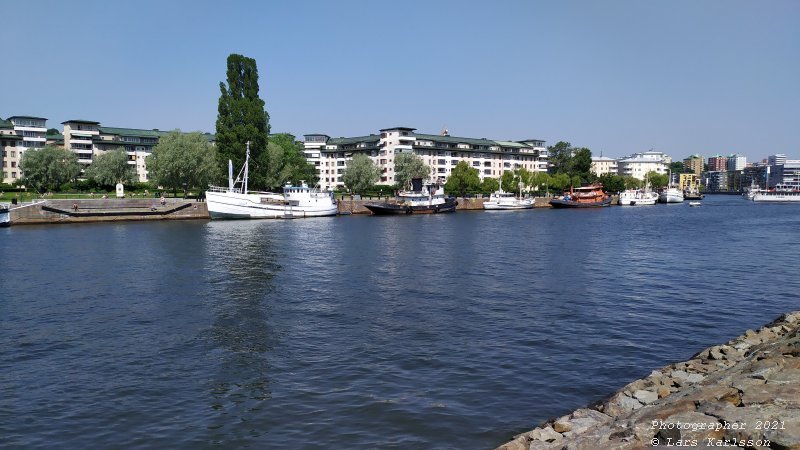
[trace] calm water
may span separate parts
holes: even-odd
[[[722,342],[800,306],[800,206],[754,204],[737,197],[707,197],[701,209],[680,205],[592,210],[547,210],[398,217],[350,217],[288,221],[135,223],[13,227],[0,232],[0,447],[99,448],[202,448],[206,447],[309,448],[492,448],[541,421],[602,398],[628,382],[670,362],[686,359],[702,348]]]

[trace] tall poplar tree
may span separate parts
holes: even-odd
[[[216,123],[216,146],[223,172],[227,174],[227,161],[233,160],[235,174],[245,162],[246,142],[250,142],[251,161],[249,185],[255,189],[264,188],[265,178],[258,173],[265,173],[268,163],[267,159],[268,137],[270,129],[269,115],[265,109],[265,102],[259,97],[258,73],[255,59],[232,53],[227,59],[227,84],[220,82],[220,96],[218,106],[218,115]]]

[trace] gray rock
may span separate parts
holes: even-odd
[[[658,398],[658,394],[655,392],[644,390],[637,390],[632,396],[644,404],[649,404],[655,402]]]
[[[687,376],[686,381],[691,384],[698,383],[704,380],[706,376],[696,373],[692,373]]]

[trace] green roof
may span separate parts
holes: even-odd
[[[79,119],[71,119],[61,123],[61,124],[72,123],[81,123],[98,125],[101,123],[96,121],[91,121]]]
[[[481,139],[447,136],[420,134],[416,133],[415,136],[418,139],[435,141],[449,143],[477,145],[493,146],[494,145],[499,145],[494,141],[482,138]]]
[[[154,130],[134,129],[127,128],[105,127],[98,127],[99,131],[104,134],[108,134],[125,136],[144,137],[150,137],[157,138],[169,134],[169,131],[163,131],[155,129]]]
[[[33,119],[44,120],[46,121],[48,119],[46,118],[35,116],[29,116],[19,115],[17,116],[12,116],[8,118],[9,120],[13,118]]]
[[[0,139],[17,140],[22,140],[22,137],[14,134],[10,135],[2,134],[1,136],[0,134]]]
[[[522,143],[513,141],[495,141],[497,144],[503,147],[525,148],[529,147],[528,146]]]
[[[380,137],[376,135],[365,136],[348,138],[341,137],[339,138],[332,138],[327,141],[327,145],[344,145],[364,142],[365,143],[372,143],[380,141]]]
[[[45,136],[47,140],[51,140],[62,141],[64,140],[64,138],[63,134],[50,134],[52,135],[47,135]]]

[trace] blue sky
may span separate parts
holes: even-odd
[[[107,126],[214,131],[220,80],[224,81],[227,55],[235,52],[257,59],[262,97],[271,116],[272,132],[322,133],[337,137],[369,134],[390,126],[410,126],[422,133],[437,133],[446,126],[452,135],[514,140],[537,137],[551,144],[562,139],[612,158],[653,148],[681,159],[691,154],[747,154],[749,162],[779,152],[800,160],[800,1],[673,0],[547,1],[268,1],[150,1],[120,2],[72,1],[5,2],[0,37],[4,54],[0,76],[0,117],[31,115],[47,117],[49,126],[60,128],[60,122],[74,118],[96,120]]]

